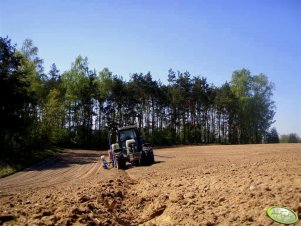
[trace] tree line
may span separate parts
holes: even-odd
[[[94,69],[90,69],[87,57],[78,56],[72,63],[70,69],[61,73],[54,63],[47,74],[44,69],[43,61],[38,55],[38,48],[34,46],[32,41],[27,38],[19,50],[12,44],[10,38],[0,38],[0,103],[0,140],[2,153],[16,151],[27,151],[52,145],[99,149],[108,147],[108,131],[117,125],[137,124],[144,138],[155,145],[194,144],[208,144],[213,143],[230,144],[265,143],[271,135],[270,127],[274,123],[275,105],[272,99],[273,91],[273,85],[263,73],[252,75],[250,71],[246,69],[237,70],[233,72],[231,80],[218,87],[209,83],[206,78],[186,72],[175,71],[170,69],[167,74],[167,79],[165,83],[154,80],[151,73],[133,73],[128,81],[124,80],[122,76],[113,74],[109,69],[105,68],[98,72]]]
[[[281,135],[279,141],[282,143],[301,143],[301,138],[295,133],[291,133],[289,134],[285,134]]]

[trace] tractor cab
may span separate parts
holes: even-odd
[[[120,147],[125,150],[127,148],[127,140],[132,142],[128,142],[133,144],[134,143],[137,147],[141,145],[140,143],[141,143],[139,135],[139,133],[136,126],[129,126],[127,127],[122,127],[118,129],[118,142]]]

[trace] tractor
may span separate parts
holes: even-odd
[[[125,169],[128,162],[133,166],[150,165],[154,163],[154,157],[153,150],[150,144],[145,142],[143,138],[140,135],[138,129],[136,125],[131,125],[129,126],[121,127],[110,133],[109,132],[110,154],[110,160],[116,168],[121,169]]]

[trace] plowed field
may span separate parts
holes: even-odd
[[[0,179],[0,225],[141,225],[280,225],[270,220],[266,215],[266,208],[275,205],[286,206],[301,213],[301,144],[279,144],[275,145],[199,146],[187,146],[154,150],[156,163],[151,166],[136,167],[125,170],[110,169],[106,170],[101,168],[100,155],[107,152],[79,150],[67,150],[55,156],[16,174]]]

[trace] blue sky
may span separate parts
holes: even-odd
[[[92,0],[88,1],[58,0],[46,1],[0,0],[0,36],[7,36],[20,48],[24,39],[30,38],[39,49],[39,55],[44,61],[45,70],[48,71],[52,63],[56,63],[61,72],[69,69],[72,62],[78,54],[88,57],[91,69],[99,71],[106,66],[115,74],[122,75],[127,81],[131,73],[140,72],[144,73],[151,71],[154,79],[166,82],[168,69],[188,71],[193,75],[202,75],[217,86],[231,79],[232,72],[237,69],[246,68],[250,70],[252,74],[265,73],[275,85],[273,98],[276,103],[277,109],[275,126],[280,134],[295,132],[301,136],[301,109],[300,105],[301,83],[301,1],[295,0],[274,0],[226,1],[220,0],[192,1],[162,0],[142,1],[122,0],[118,1]]]

